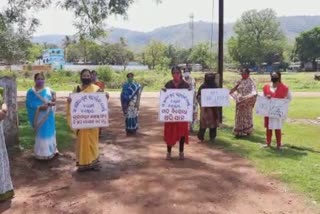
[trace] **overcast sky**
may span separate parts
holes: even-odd
[[[111,17],[106,21],[107,27],[117,27],[140,31],[150,31],[156,28],[166,26],[188,22],[190,14],[194,13],[195,21],[212,21],[212,0],[163,0],[163,4],[157,4],[152,0],[137,0],[128,11],[128,19],[126,20],[121,17]],[[277,12],[278,16],[305,15],[320,15],[320,0],[235,0],[225,0],[225,18],[226,22],[233,22],[239,18],[244,11],[251,9],[257,9],[272,8]],[[72,23],[73,19],[73,14],[62,10],[59,8],[52,7],[44,11],[40,12],[37,16],[41,21],[41,25],[37,30],[36,35],[51,34],[71,34],[76,33]],[[218,0],[214,0],[214,21],[217,22],[217,18]],[[0,0],[0,5],[3,6],[8,0]]]

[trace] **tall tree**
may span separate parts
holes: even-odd
[[[57,5],[63,9],[73,12],[75,17],[75,25],[78,29],[80,35],[85,34],[95,38],[103,33],[104,21],[111,15],[120,15],[127,16],[126,11],[136,0],[62,0],[7,0],[7,6],[0,14],[0,27],[5,27],[9,23],[16,23],[20,28],[24,29],[28,28],[30,31],[34,31],[35,27],[39,24],[39,20],[29,14],[34,14],[41,9],[47,8],[51,5]],[[162,0],[154,0],[158,3]]]
[[[260,66],[264,62],[271,64],[276,61],[282,60],[283,56],[284,46],[286,41],[283,33],[280,28],[280,24],[276,17],[276,13],[271,9],[265,9],[260,11],[255,10],[251,10],[243,13],[240,19],[236,23],[234,27],[235,36],[231,38],[228,42],[228,47],[230,56],[236,61],[242,64],[254,64]]]
[[[31,41],[30,43],[29,37],[21,32],[16,32],[14,28],[15,27],[9,26],[11,27],[4,28],[0,30],[0,58],[6,60],[9,65],[23,61],[25,61],[27,57],[29,47],[31,46]]]
[[[218,54],[214,53],[210,47],[209,43],[199,43],[193,48],[189,57],[188,60],[194,63],[198,63],[200,64],[205,68],[212,68],[216,67],[217,55]]]
[[[154,69],[156,66],[167,67],[170,62],[170,59],[166,57],[166,45],[158,41],[151,41],[147,46],[145,49],[144,54],[144,60],[146,64],[150,69]]]
[[[312,30],[301,33],[296,39],[294,50],[294,56],[304,63],[308,62],[312,62],[313,66],[313,70],[317,70],[317,66],[316,59],[320,58],[320,27],[317,27],[313,29]]]

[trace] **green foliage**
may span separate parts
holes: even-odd
[[[157,66],[161,68],[166,68],[170,64],[170,60],[167,56],[166,58],[166,52],[167,48],[166,45],[158,41],[154,41],[153,39],[147,46],[144,51],[144,56],[143,54],[145,64],[151,69],[155,69],[156,67]]]
[[[113,73],[114,73],[111,68],[107,66],[102,66],[104,67],[100,67],[97,69],[98,77],[101,81],[106,82],[111,82],[113,77]]]
[[[316,64],[315,60],[320,57],[320,27],[317,27],[313,29],[312,30],[301,33],[296,39],[295,47],[293,52],[295,57],[301,61],[305,63],[308,62],[313,62],[314,68],[315,70],[316,68]]]
[[[210,47],[209,43],[200,43],[193,48],[189,57],[188,60],[189,61],[200,64],[205,68],[210,68],[212,69],[216,67],[217,58],[217,54],[213,52],[210,48]]]
[[[31,63],[35,62],[36,59],[40,56],[41,56],[44,49],[45,48],[41,45],[37,44],[33,44],[28,48],[27,55],[27,61]]]
[[[230,56],[237,62],[243,65],[246,64],[256,65],[260,65],[265,62],[271,64],[274,62],[281,62],[283,59],[283,54],[285,41],[285,37],[280,28],[280,24],[276,17],[276,13],[271,9],[267,9],[259,11],[255,10],[251,10],[244,13],[234,26],[235,36],[231,38],[228,42],[228,48]]]
[[[0,58],[5,60],[10,64],[18,63],[22,61],[26,60],[28,51],[29,46],[30,47],[31,43],[28,36],[23,32],[17,32],[13,26],[6,26],[8,27],[1,29],[0,27]]]

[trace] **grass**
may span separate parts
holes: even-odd
[[[314,80],[314,72],[287,73],[283,73],[283,82],[289,86],[292,91],[299,92],[309,92],[320,91],[320,81]],[[171,74],[169,70],[155,70],[153,71],[134,71],[136,80],[141,84],[145,85],[145,91],[159,91],[167,81],[171,79]],[[79,72],[61,71],[57,72],[49,72],[47,75],[46,85],[57,91],[72,91],[74,87],[79,83]],[[117,72],[107,68],[99,68],[98,72],[101,80],[105,82],[108,91],[120,91],[122,83],[126,81],[126,76],[127,72]],[[18,90],[25,91],[34,85],[33,77],[33,73],[28,71],[23,72],[15,72],[16,78],[17,76]],[[232,88],[240,77],[237,73],[226,71],[224,74],[224,87],[228,88]],[[257,88],[261,90],[264,84],[270,81],[269,74],[259,74],[253,73],[252,76],[255,80],[257,84]],[[204,74],[200,72],[195,72],[191,75],[196,79],[198,87],[203,82]]]
[[[19,109],[19,120],[20,124],[19,129],[19,137],[20,145],[25,149],[32,149],[34,145],[34,138],[35,138],[33,129],[31,127],[28,121],[27,113],[25,109],[21,109],[20,111]],[[71,148],[73,141],[72,131],[69,128],[65,119],[62,115],[57,115],[56,118],[56,132],[57,132],[56,136],[58,148],[60,150]]]
[[[288,183],[291,188],[297,191],[304,193],[316,202],[320,202],[320,148],[319,133],[320,125],[296,124],[290,124],[286,123],[283,129],[283,140],[284,148],[281,152],[274,149],[260,149],[265,141],[265,130],[263,127],[263,118],[256,116],[254,118],[255,132],[251,137],[236,139],[232,134],[232,128],[234,124],[234,118],[235,105],[224,109],[224,127],[219,129],[216,143],[209,146],[216,146],[224,150],[236,153],[250,160],[259,171]],[[298,119],[309,118],[314,118],[320,115],[320,111],[318,107],[320,103],[320,99],[306,98],[297,98],[290,104],[289,117]],[[275,139],[273,139],[273,147],[275,147]],[[311,107],[306,109],[306,105]]]

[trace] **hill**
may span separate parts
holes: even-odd
[[[134,49],[140,49],[146,45],[150,40],[158,40],[167,44],[171,44],[187,48],[191,46],[191,33],[188,22],[184,24],[181,24],[158,28],[150,32],[141,32],[118,28],[113,28],[109,29],[109,35],[107,41],[112,43],[118,41],[120,37],[124,37],[127,41],[130,47]],[[291,41],[293,41],[295,37],[304,31],[309,30],[317,26],[320,26],[320,16],[290,16],[286,17],[278,17],[282,29],[286,36]],[[200,21],[194,23],[194,43],[207,42],[211,41],[211,35],[212,23]],[[42,36],[37,36],[33,38],[33,42],[40,43],[51,43],[61,45],[65,35],[44,35]],[[225,23],[225,40],[227,40],[234,34],[233,29],[234,23]],[[213,25],[213,41],[216,42],[218,38],[218,26],[215,22]]]

